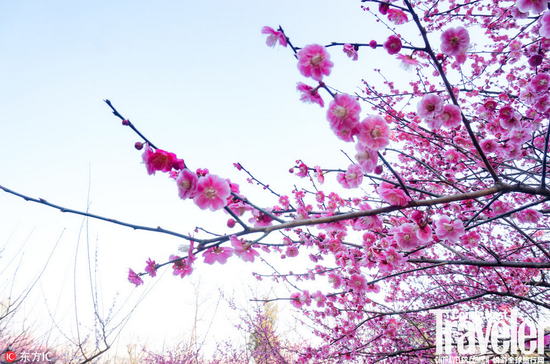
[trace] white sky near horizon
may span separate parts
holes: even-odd
[[[149,177],[133,144],[141,139],[114,117],[103,100],[110,99],[115,107],[160,148],[176,153],[193,169],[206,168],[239,184],[243,193],[264,207],[278,203],[275,197],[257,187],[247,184],[245,174],[234,169],[233,162],[240,162],[257,177],[287,196],[300,180],[287,172],[297,158],[329,168],[346,168],[349,162],[339,149],[354,155],[354,145],[341,142],[330,132],[325,117],[326,109],[300,103],[295,82],[316,83],[300,76],[291,49],[267,47],[260,28],[281,25],[297,47],[312,43],[384,41],[390,33],[360,9],[360,1],[184,1],[18,1],[0,2],[0,138],[4,152],[0,157],[0,185],[35,198],[42,198],[59,205],[137,224],[191,233],[196,225],[224,234],[227,214],[200,211],[192,202],[179,200],[174,183],[161,173]],[[97,251],[97,279],[103,313],[108,311],[115,296],[119,308],[130,295],[127,307],[152,287],[122,332],[117,352],[125,352],[126,343],[146,342],[158,346],[188,335],[193,317],[194,287],[200,280],[199,297],[204,300],[200,333],[205,334],[212,316],[218,324],[209,331],[209,342],[232,337],[227,310],[215,310],[219,287],[243,305],[253,296],[249,291],[269,292],[270,282],[257,285],[250,272],[272,272],[263,264],[245,264],[234,259],[226,265],[206,266],[199,257],[192,278],[172,278],[170,269],[161,271],[159,280],[145,277],[146,287],[135,288],[127,282],[127,269],[142,270],[148,257],[163,263],[183,243],[182,239],[131,229],[62,212],[1,192],[0,197],[0,247],[5,247],[0,260],[0,299],[24,291],[41,270],[59,238],[59,243],[44,273],[22,309],[27,322],[15,323],[47,332],[54,322],[63,327],[68,336],[76,334],[74,306],[75,289],[79,319],[84,325],[90,318],[90,290],[86,244]],[[390,70],[399,66],[396,60],[386,57],[383,50],[361,49],[358,62],[352,62],[339,47],[329,48],[335,67],[326,82],[339,89],[354,93],[363,78],[381,78],[372,70],[390,64]],[[280,303],[280,310],[292,321],[287,303]]]

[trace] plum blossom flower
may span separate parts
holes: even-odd
[[[390,248],[385,249],[380,257],[379,265],[378,266],[381,272],[386,272],[388,273],[401,266],[405,262],[405,258],[392,247],[388,247]]]
[[[397,206],[406,206],[411,199],[402,189],[398,188],[391,184],[386,182],[382,182],[378,188],[378,192],[381,198],[386,202],[392,205]]]
[[[194,198],[194,203],[203,210],[208,209],[215,211],[221,209],[226,206],[228,197],[230,197],[231,193],[229,183],[224,179],[216,175],[209,174],[199,179],[196,194]]]
[[[516,0],[516,4],[515,4],[519,10],[523,13],[526,13],[530,11],[533,14],[539,14],[544,11],[548,9],[548,0]]]
[[[354,98],[346,94],[337,94],[330,103],[327,112],[327,119],[329,122],[331,130],[335,131],[341,131],[344,129],[352,130],[356,127],[359,121],[359,116],[361,109],[359,102]]]
[[[291,294],[290,298],[291,300],[291,304],[295,307],[299,309],[302,308],[303,304],[303,303],[300,299],[301,294],[299,293],[301,292],[296,292],[292,294]]]
[[[356,274],[356,273],[351,275],[349,281],[348,280],[348,285],[354,292],[358,293],[365,292],[367,289],[367,281],[365,276],[361,274]]]
[[[316,44],[311,44],[306,46],[297,53],[298,63],[298,68],[301,74],[305,77],[310,77],[317,81],[322,81],[323,76],[329,76],[334,63],[330,61],[330,55],[323,46]]]
[[[198,186],[198,176],[193,172],[188,169],[182,169],[179,173],[176,179],[176,183],[178,188],[179,197],[182,199],[194,198],[196,194]]]
[[[298,248],[296,246],[292,245],[293,246],[288,246],[286,250],[286,256],[293,258],[294,257],[298,256],[299,252]]]
[[[541,25],[539,29],[539,33],[542,37],[546,38],[550,38],[550,12],[546,11],[542,17],[540,19],[540,23]]]
[[[407,22],[408,22],[408,18],[406,14],[402,11],[398,9],[391,8],[387,10],[388,19],[392,22],[397,25],[401,25]]]
[[[142,154],[142,158],[143,162],[146,166],[148,174],[153,175],[158,171],[165,172],[169,172],[173,169],[179,170],[184,168],[184,163],[182,159],[178,159],[174,153],[167,152],[158,148],[154,152],[147,142],[144,146],[144,151]]]
[[[378,153],[370,148],[365,146],[360,143],[356,143],[355,148],[357,152],[355,156],[356,161],[360,164],[363,173],[372,173],[374,170],[378,162]]]
[[[252,248],[250,243],[246,243],[241,239],[238,238],[234,235],[230,235],[229,239],[234,249],[234,254],[246,262],[254,262],[255,258],[260,256],[259,252]]]
[[[234,249],[229,247],[216,246],[210,248],[203,253],[204,262],[211,265],[217,262],[221,264],[226,264],[227,260],[233,253]]]
[[[152,260],[149,258],[146,262],[147,266],[146,264],[145,272],[149,273],[151,277],[155,277],[156,275],[156,262]]]
[[[408,251],[413,250],[418,247],[421,243],[417,236],[416,231],[419,227],[415,224],[410,223],[406,223],[394,229],[394,236],[393,234],[394,239],[397,243],[401,249]]]
[[[461,26],[453,28],[450,28],[444,31],[441,36],[441,51],[446,54],[450,56],[457,56],[463,53],[468,49],[470,41],[469,34],[467,30],[464,27]]]
[[[356,188],[362,183],[363,178],[363,174],[361,170],[361,166],[356,164],[350,165],[345,173],[337,173],[337,180],[343,187],[347,189]]]
[[[443,126],[449,128],[453,128],[461,125],[462,119],[461,111],[459,107],[453,104],[448,104],[444,106],[442,114],[437,118],[441,119]]]
[[[483,151],[487,153],[493,153],[498,151],[499,150],[499,146],[494,139],[485,139],[481,141],[480,145]]]
[[[319,96],[318,89],[314,88],[301,82],[297,82],[297,90],[301,92],[301,95],[300,100],[303,102],[317,104],[322,107],[324,107],[324,102],[320,95]]]
[[[180,259],[180,257],[176,255],[170,255],[169,260],[174,262],[172,267],[173,271],[173,275],[179,275],[183,278],[188,275],[192,274],[193,270],[192,263],[197,259],[193,252],[193,241],[187,250],[188,252],[188,257],[185,259]]]
[[[359,142],[365,146],[370,148],[375,151],[377,151],[385,147],[389,144],[390,130],[388,123],[380,115],[368,115],[359,125],[359,132],[358,136]]]
[[[443,99],[439,96],[435,94],[428,94],[423,97],[417,104],[417,113],[419,117],[426,119],[433,119],[437,117],[444,112],[444,106]]]
[[[277,42],[284,47],[287,47],[287,40],[283,32],[274,30],[274,29],[268,26],[264,26],[261,31],[262,34],[267,34],[268,36],[266,40],[266,44],[270,47],[275,47],[275,46]]]
[[[318,291],[312,294],[311,297],[316,303],[318,308],[324,307],[327,299],[325,295],[318,290]]]
[[[340,276],[335,273],[329,273],[328,277],[329,279],[329,283],[332,284],[334,289],[338,289],[340,287],[342,280]]]
[[[396,58],[402,62],[401,65],[402,68],[408,71],[412,69],[413,67],[417,67],[421,65],[420,61],[417,60],[412,57],[412,55],[405,55],[398,53],[400,54],[397,54]]]
[[[344,53],[346,53],[348,57],[352,59],[353,61],[357,61],[358,59],[358,54],[357,50],[355,46],[350,44],[351,43],[346,43],[345,45],[344,43],[343,49]]]
[[[460,239],[464,247],[470,249],[476,248],[479,244],[479,242],[481,239],[480,235],[474,231],[471,231],[461,237]]]
[[[461,220],[452,220],[447,216],[443,215],[439,220],[435,222],[435,233],[439,239],[445,239],[451,242],[457,242],[460,237],[464,235],[465,231],[463,223]]]
[[[533,105],[534,108],[538,111],[542,113],[545,113],[550,107],[550,96],[548,95],[541,95],[543,96],[539,96]]]
[[[308,292],[309,291],[305,290],[300,293],[300,292],[293,293],[291,296],[291,303],[297,308],[301,308],[304,304],[308,306],[310,306],[312,301],[311,297]]]
[[[417,230],[416,231],[416,235],[419,240],[425,243],[429,243],[433,240],[431,227],[427,224],[423,225],[419,225]]]
[[[540,73],[533,77],[533,78],[530,82],[530,84],[538,94],[545,91],[549,89],[550,83],[550,75],[549,75],[545,73]]]
[[[534,223],[534,224],[538,223],[540,219],[543,215],[539,211],[532,209],[526,209],[520,211],[516,213],[517,220],[521,223]]]
[[[527,105],[531,105],[536,101],[537,97],[537,93],[535,89],[530,85],[529,85],[522,89],[521,90],[519,96],[520,100],[527,104]]]
[[[393,55],[399,53],[402,47],[402,43],[399,37],[395,35],[390,35],[386,41],[383,45],[384,49],[389,53],[387,54]]]
[[[138,286],[143,284],[144,282],[142,278],[136,273],[131,269],[129,269],[128,280],[137,287]]]
[[[353,228],[356,230],[380,230],[383,226],[382,222],[378,216],[373,215],[371,216],[367,216],[359,217],[354,223]],[[366,211],[371,210],[370,204],[364,202],[359,205],[361,211]]]

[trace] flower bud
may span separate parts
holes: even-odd
[[[227,225],[229,228],[233,228],[234,227],[236,223],[234,219],[228,219],[227,224]]]
[[[122,120],[122,125],[127,126],[129,125],[129,120],[125,119]]]
[[[382,174],[383,170],[383,166],[381,165],[377,165],[374,170],[374,173],[378,175]]]
[[[136,142],[135,145],[134,145],[137,150],[142,150],[143,146],[143,143],[141,142]]]

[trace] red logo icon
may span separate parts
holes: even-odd
[[[14,362],[16,359],[16,354],[12,351],[7,351],[5,355],[5,360],[9,363]]]

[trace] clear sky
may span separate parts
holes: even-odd
[[[40,197],[59,205],[92,213],[137,224],[163,227],[185,233],[192,232],[196,225],[226,233],[224,212],[202,212],[189,201],[179,201],[174,183],[164,175],[148,176],[133,143],[141,139],[112,115],[103,100],[108,99],[156,145],[183,158],[192,169],[201,167],[239,183],[242,191],[263,206],[274,205],[276,198],[245,182],[245,176],[232,166],[238,161],[282,194],[288,194],[299,180],[287,172],[299,157],[310,164],[345,168],[349,163],[339,149],[354,153],[353,145],[337,140],[327,126],[324,108],[300,103],[295,87],[298,81],[308,82],[299,73],[291,49],[267,47],[260,28],[281,25],[296,46],[312,43],[385,41],[390,32],[382,33],[356,0],[176,1],[69,1],[0,1],[0,140],[4,149],[0,157],[0,185],[34,197]],[[121,345],[137,340],[158,342],[189,334],[194,296],[193,285],[200,281],[200,296],[206,298],[204,327],[215,308],[219,286],[245,304],[251,296],[247,286],[257,287],[250,271],[270,272],[267,266],[232,262],[225,266],[209,266],[199,263],[191,279],[172,278],[170,270],[159,280],[145,280],[159,285],[134,288],[126,281],[128,267],[142,270],[148,257],[162,263],[184,242],[176,238],[130,229],[67,214],[2,193],[0,197],[0,246],[5,246],[0,265],[0,299],[13,285],[13,297],[26,288],[46,263],[48,256],[59,238],[59,244],[45,272],[25,306],[26,326],[37,324],[46,329],[55,322],[74,331],[74,286],[79,300],[79,320],[89,320],[89,285],[86,246],[97,247],[97,282],[101,291],[102,311],[107,312],[118,291],[117,307],[130,308],[143,292],[148,292],[122,333]],[[381,50],[361,50],[359,62],[351,62],[338,46],[329,50],[336,67],[326,82],[342,90],[356,92],[362,78],[379,77],[372,70],[388,61]],[[266,293],[272,285],[266,281],[256,289]],[[218,311],[216,320],[227,324],[227,319]],[[219,329],[212,338],[224,337]],[[15,281],[13,272],[19,266]]]

